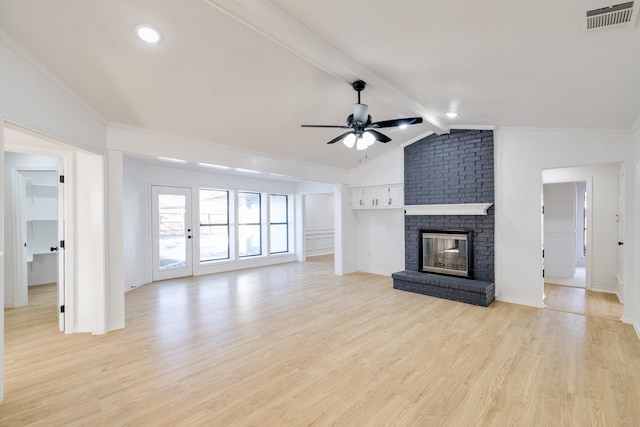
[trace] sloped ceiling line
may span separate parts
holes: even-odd
[[[350,84],[353,80],[362,79],[367,82],[368,95],[373,96],[394,108],[405,109],[424,118],[426,125],[434,132],[438,134],[448,133],[449,128],[441,123],[430,114],[426,108],[405,95],[388,83],[321,38],[268,1],[262,0],[204,0],[205,2],[273,41],[323,71]]]

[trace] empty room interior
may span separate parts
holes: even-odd
[[[526,425],[640,425],[640,105],[640,3],[591,0],[507,4],[491,0],[480,4],[410,0],[395,2],[315,2],[199,0],[176,2],[141,0],[97,2],[0,0],[0,217],[0,263],[4,312],[0,322],[0,425]]]

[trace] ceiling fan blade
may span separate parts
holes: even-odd
[[[405,118],[389,120],[381,121],[373,123],[368,127],[375,128],[384,128],[400,126],[406,125],[405,126],[416,124],[424,122],[423,121],[422,117],[415,117],[411,118]]]
[[[350,129],[350,127],[349,126],[341,125],[301,125],[301,127],[305,127],[322,128],[333,128]]]
[[[326,143],[328,144],[332,144],[339,141],[348,135],[354,133],[351,131],[349,132],[347,132],[335,138],[328,142]]]
[[[383,143],[387,143],[388,142],[392,139],[383,134],[377,131],[372,129],[369,129],[365,132],[368,132],[373,135],[376,140]]]

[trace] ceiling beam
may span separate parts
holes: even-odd
[[[408,111],[422,117],[432,132],[439,134],[448,133],[450,129],[442,123],[422,105],[402,93],[390,84],[330,44],[268,1],[262,0],[203,0],[207,3],[278,44],[323,71],[349,84],[360,79],[367,82],[368,93],[394,108]]]

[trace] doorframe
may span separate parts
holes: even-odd
[[[196,235],[194,225],[196,223],[196,214],[194,206],[194,188],[185,186],[154,184],[150,184],[149,189],[149,193],[151,197],[150,213],[151,219],[150,223],[151,227],[150,239],[151,241],[151,279],[153,282],[173,278],[193,276],[195,271],[195,258],[199,259],[199,253],[196,252]],[[192,237],[188,238],[188,242],[191,246],[191,250],[185,253],[186,261],[190,264],[190,274],[182,276],[172,277],[165,277],[157,271],[155,263],[159,260],[159,248],[156,244],[156,227],[157,229],[156,218],[157,194],[154,190],[154,187],[163,188],[171,188],[189,191],[189,196],[185,204],[187,211],[186,220],[191,231],[187,233]]]
[[[20,307],[28,305],[28,278],[26,254],[24,250],[24,244],[27,240],[27,235],[25,226],[26,222],[26,201],[25,188],[26,182],[22,176],[22,172],[50,172],[59,173],[58,169],[52,169],[49,167],[28,167],[13,168],[11,172],[12,183],[11,188],[10,201],[13,208],[14,222],[14,226],[16,231],[14,245],[14,269],[15,275],[13,283],[14,287],[14,307]],[[66,163],[64,158],[48,156],[56,159],[57,163],[64,162],[66,170]],[[64,198],[61,202],[58,198],[57,204],[64,203]],[[32,154],[30,153],[20,153],[23,154]],[[62,220],[58,217],[58,221]]]
[[[68,334],[75,332],[73,323],[65,320],[73,319],[75,314],[75,296],[73,292],[73,269],[70,261],[74,259],[74,249],[71,243],[74,232],[72,227],[65,227],[65,239],[64,276],[68,283],[63,288],[63,294],[58,296],[56,310],[61,317],[60,309],[61,303],[60,299],[64,299],[64,333]],[[69,165],[73,163],[74,152],[61,148],[39,147],[18,143],[8,144],[5,140],[3,152],[11,152],[52,157],[58,159],[58,163],[62,162],[67,182],[73,182],[73,172]],[[16,274],[20,279],[24,279],[24,284],[14,279],[14,299],[17,308],[28,304],[28,284],[26,280],[26,275]],[[64,220],[65,224],[72,224],[75,195],[73,187],[69,185],[65,188],[64,209],[65,217],[57,221]],[[13,272],[22,271],[24,257],[19,253],[23,244],[18,239],[17,235],[14,242]],[[23,170],[53,170],[49,168],[39,168],[19,168]],[[16,203],[15,194],[11,194],[10,199],[4,202]],[[29,130],[20,128],[19,132],[29,133]],[[12,183],[12,191],[17,191],[16,184]],[[17,175],[20,171],[15,168],[12,172],[12,178],[14,171]],[[48,137],[42,135],[43,141]],[[19,218],[15,217],[16,225]],[[16,208],[14,204],[14,217]],[[53,145],[57,143],[52,141]]]
[[[592,279],[593,237],[593,177],[585,177],[583,178],[551,179],[548,180],[542,179],[542,184],[541,188],[542,194],[542,200],[544,200],[544,184],[567,183],[586,182],[587,203],[586,218],[588,226],[587,229],[587,243],[585,265],[585,290],[592,290]],[[541,235],[544,236],[544,217],[541,210],[541,219],[542,231]],[[544,276],[542,279],[544,293]],[[544,266],[544,257],[542,260]]]

